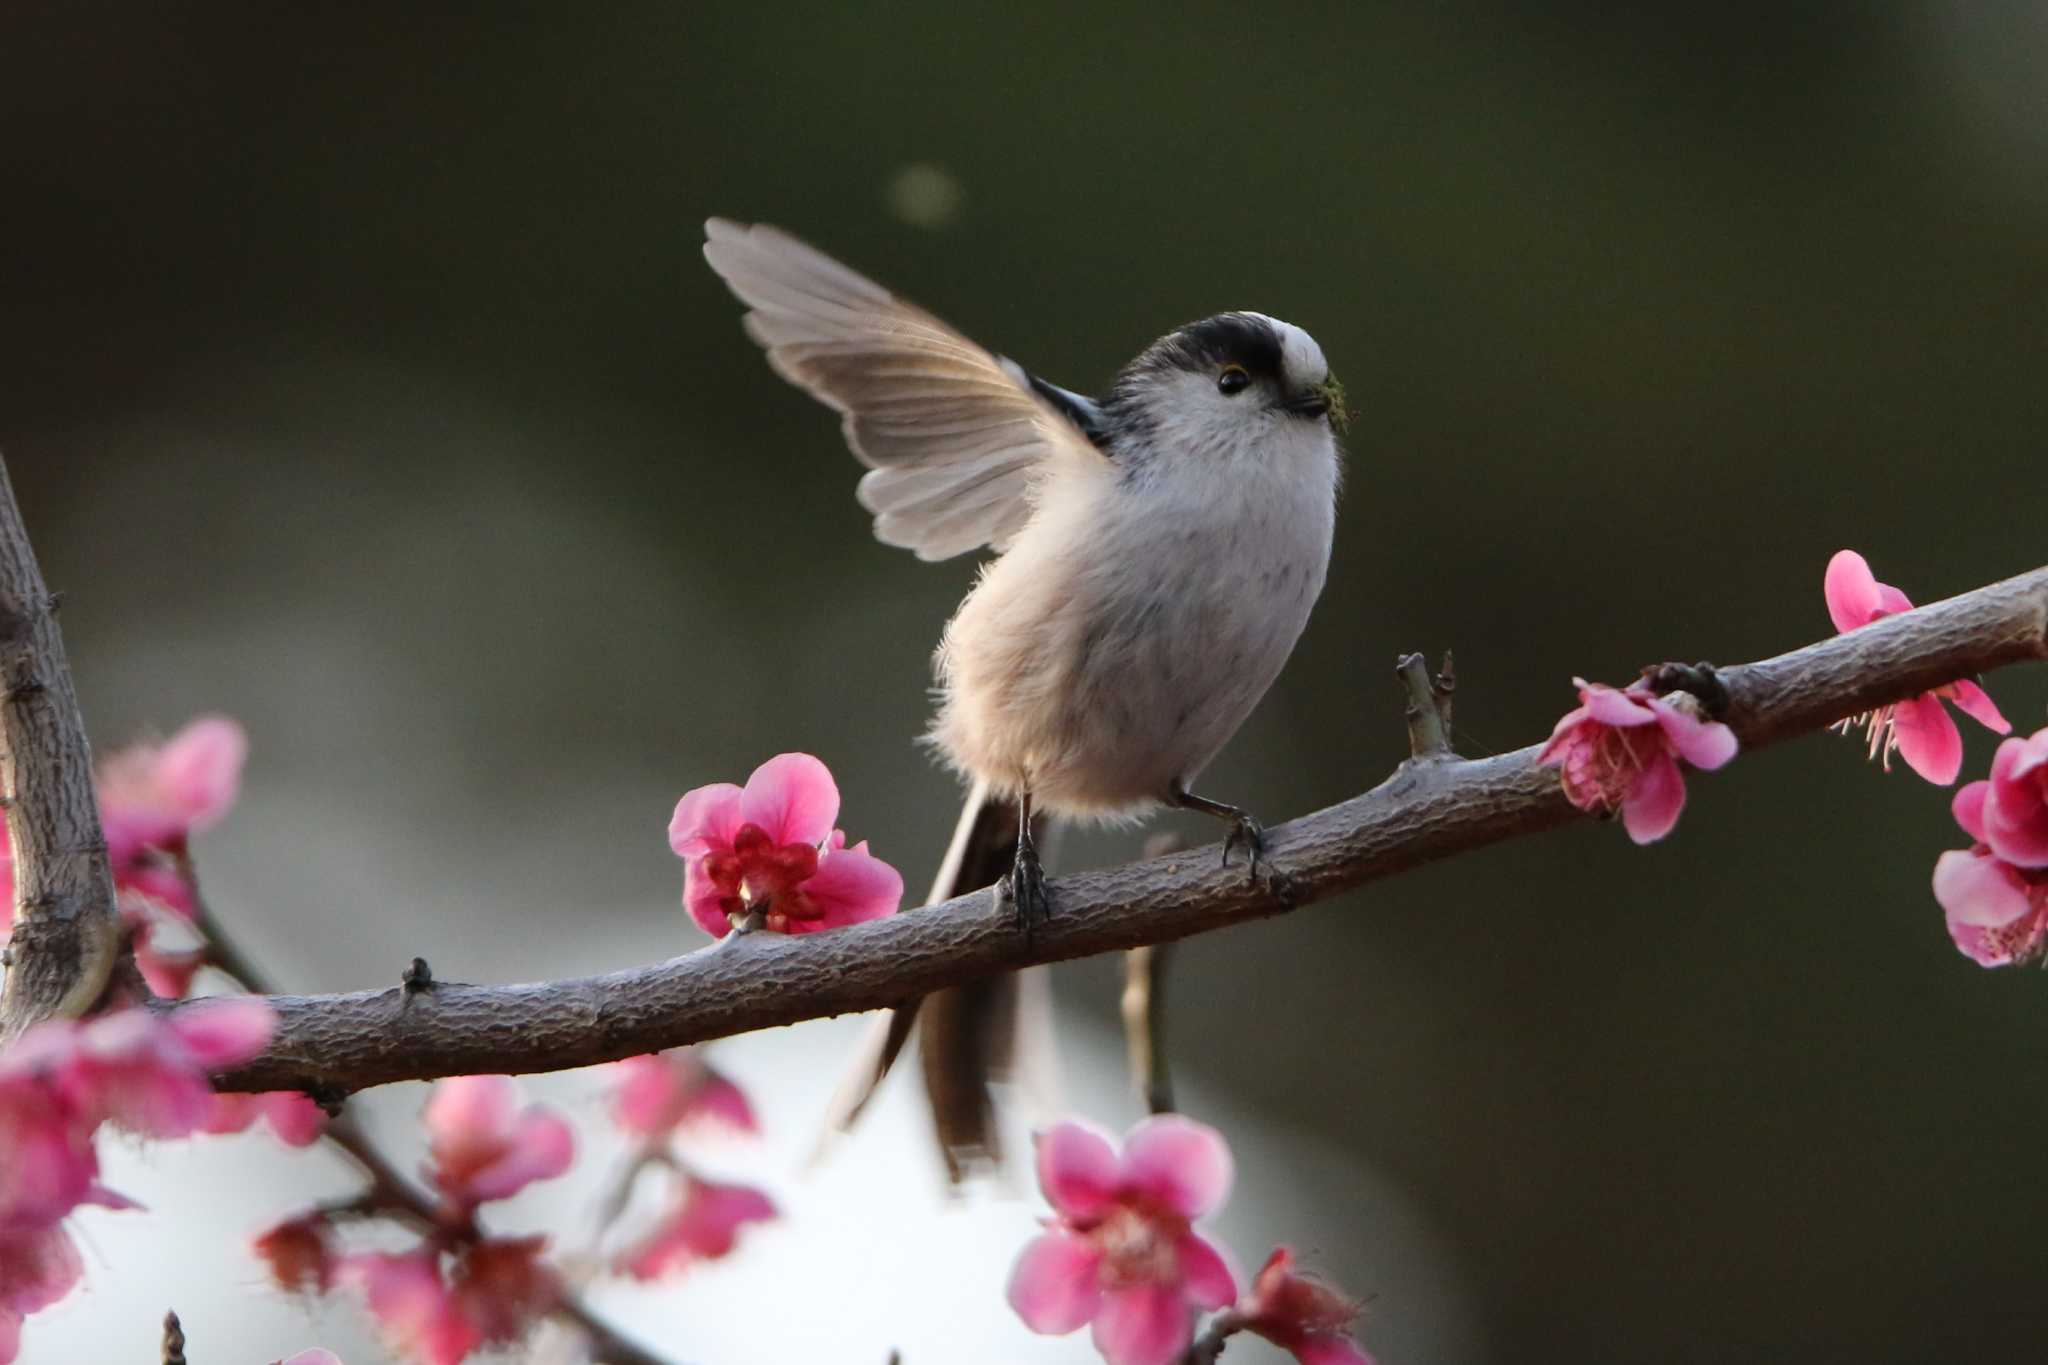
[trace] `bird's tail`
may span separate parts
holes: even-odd
[[[941,1155],[950,1178],[956,1183],[977,1167],[1001,1162],[1001,1144],[990,1083],[1009,1079],[1029,1061],[1040,1072],[1051,1071],[1050,1004],[1042,967],[994,976],[902,1003],[874,1022],[828,1111],[827,1137],[854,1124],[902,1051],[917,1023],[921,1068]],[[1018,815],[1016,803],[991,795],[985,783],[977,783],[969,794],[954,835],[925,904],[935,904],[992,885],[1010,870],[1016,856]]]

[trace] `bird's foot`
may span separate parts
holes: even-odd
[[[1249,882],[1254,885],[1263,882],[1270,893],[1284,905],[1293,905],[1293,884],[1291,878],[1274,864],[1266,855],[1265,833],[1262,826],[1246,812],[1239,810],[1236,814],[1224,841],[1222,862],[1227,868],[1233,848],[1242,846],[1246,852]]]
[[[1009,900],[1015,914],[1018,928],[1028,938],[1036,925],[1050,918],[1051,908],[1042,867],[1034,844],[1023,840],[1018,846],[1012,869],[997,885],[999,899]]]
[[[1183,784],[1176,782],[1169,789],[1169,804],[1178,809],[1195,810],[1227,822],[1230,828],[1223,842],[1222,862],[1227,868],[1233,849],[1241,845],[1246,850],[1249,884],[1256,885],[1263,879],[1270,891],[1284,906],[1293,904],[1292,881],[1265,857],[1266,842],[1264,828],[1244,809],[1200,796],[1188,791]]]
[[[1233,850],[1241,845],[1245,850],[1250,867],[1255,875],[1264,858],[1264,829],[1249,813],[1239,809],[1233,809],[1230,819],[1231,825],[1223,842],[1222,863],[1227,867]]]

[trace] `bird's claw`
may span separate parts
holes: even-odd
[[[1013,908],[1019,930],[1028,938],[1035,926],[1050,918],[1051,908],[1042,867],[1034,846],[1020,843],[1011,871],[998,884],[999,896],[1009,901]]]
[[[1233,850],[1241,845],[1247,853],[1249,883],[1255,885],[1263,880],[1267,889],[1282,905],[1291,906],[1294,902],[1294,886],[1292,878],[1273,863],[1266,855],[1266,842],[1263,827],[1247,813],[1238,813],[1224,839],[1222,863],[1227,867]]]
[[[1223,842],[1222,864],[1228,867],[1232,851],[1241,845],[1247,854],[1248,870],[1255,880],[1262,863],[1271,868],[1264,858],[1265,842],[1263,827],[1248,813],[1238,811]]]

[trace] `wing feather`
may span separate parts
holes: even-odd
[[[857,488],[861,503],[874,515],[876,537],[933,561],[989,545],[1001,551],[1029,519],[1032,485],[1051,461],[1064,457],[1098,461],[1102,456],[1068,417],[1035,395],[1024,370],[976,345],[943,322],[790,235],[772,227],[711,219],[706,225],[705,259],[750,309],[743,324],[780,376],[842,414],[842,431],[852,452],[870,469]]]

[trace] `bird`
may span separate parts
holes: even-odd
[[[747,308],[742,325],[778,375],[840,414],[844,442],[867,469],[855,489],[879,540],[935,562],[983,549],[994,552],[944,630],[934,657],[938,707],[927,741],[971,786],[933,901],[993,884],[1026,931],[1053,912],[1038,850],[1047,816],[1081,822],[1126,822],[1162,807],[1198,811],[1225,822],[1224,862],[1241,847],[1249,875],[1270,874],[1262,828],[1247,809],[1197,793],[1192,786],[1273,684],[1305,627],[1328,574],[1344,460],[1337,435],[1349,415],[1320,345],[1303,329],[1258,311],[1224,311],[1178,327],[1143,348],[1096,398],[1058,387],[780,228],[713,218],[706,223],[705,260]],[[946,1159],[996,1153],[983,1074],[1010,1046],[989,986],[979,998],[937,998],[927,1010],[954,1020],[943,1039],[926,1021],[926,1072]],[[916,1004],[908,1001],[893,1016],[859,1107],[903,1044]],[[935,1070],[956,1080],[944,1095]]]

